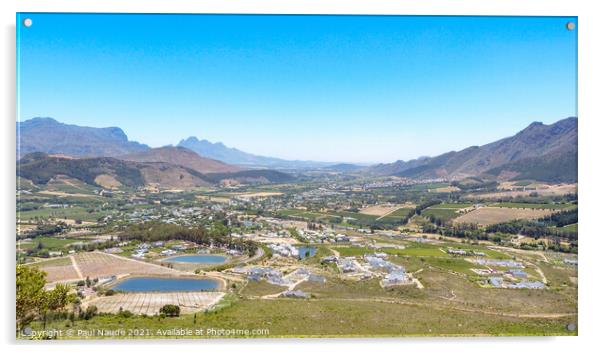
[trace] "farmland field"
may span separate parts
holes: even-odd
[[[507,197],[527,197],[532,194],[535,193],[540,196],[547,196],[547,197],[564,195],[577,193],[577,184],[559,184],[557,185],[540,185],[532,190],[521,190],[499,191],[467,195],[467,198],[478,199],[495,199]]]
[[[68,280],[87,277],[94,278],[98,278],[116,276],[121,276],[129,274],[176,274],[178,271],[164,267],[118,256],[106,254],[99,252],[84,252],[71,256],[83,276],[73,276],[76,272],[72,265],[57,267],[45,267],[44,271],[48,273],[49,282]]]
[[[37,218],[45,218],[66,219],[89,221],[96,221],[100,218],[105,216],[110,212],[101,210],[87,209],[76,206],[75,207],[65,208],[46,208],[35,210],[18,212],[17,218],[21,220],[31,220]]]
[[[539,209],[562,210],[576,208],[576,205],[566,204],[560,204],[528,203],[504,202],[500,203],[495,203],[488,205],[492,207],[513,208],[518,208]]]
[[[373,206],[367,207],[359,211],[359,213],[368,215],[377,216],[383,216],[394,211],[400,207],[401,206],[389,205],[377,205]]]
[[[551,210],[543,209],[530,209],[492,207],[482,207],[467,213],[459,217],[454,219],[454,223],[474,223],[485,226],[488,225],[505,222],[518,219],[523,219],[530,220],[544,217],[553,213]]]
[[[225,294],[221,292],[171,292],[169,293],[121,293],[110,296],[100,297],[87,302],[85,306],[92,305],[97,307],[99,312],[116,314],[121,310],[127,310],[137,315],[154,315],[158,313],[160,308],[168,304],[179,305],[183,314],[188,314],[204,310],[209,308],[218,302]]]

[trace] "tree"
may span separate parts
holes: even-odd
[[[16,274],[16,311],[17,329],[19,330],[35,319],[36,315],[44,311],[46,303],[46,293],[44,289],[46,282],[46,273],[41,271],[37,268],[29,266],[17,265]]]
[[[180,312],[180,307],[176,305],[170,304],[166,304],[160,309],[160,313],[164,314],[167,316],[171,317],[175,317],[179,316]]]
[[[57,310],[61,310],[70,303],[74,301],[75,297],[74,293],[69,293],[70,289],[67,285],[63,284],[57,284],[52,291],[47,292],[47,309],[52,311]]]
[[[35,319],[41,316],[45,322],[48,311],[54,311],[61,310],[69,304],[75,301],[76,296],[70,292],[70,288],[66,285],[62,284],[57,284],[53,290],[47,291],[43,288],[46,284],[46,273],[35,267],[18,265],[16,271],[17,277],[16,281],[17,285],[16,296],[16,308],[17,330],[21,329]]]
[[[72,292],[70,295],[70,289],[67,285],[63,284],[57,284],[53,290],[45,292],[45,302],[43,308],[42,307],[43,312],[41,313],[43,321],[43,326],[45,329],[46,325],[47,313],[59,310],[60,311],[66,306],[70,303],[73,302],[76,297]]]
[[[85,320],[89,320],[94,317],[97,313],[98,311],[97,307],[93,305],[89,305],[84,312],[80,311],[80,318]]]

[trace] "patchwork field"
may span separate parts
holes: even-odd
[[[197,312],[211,307],[221,300],[225,293],[219,292],[171,292],[169,293],[130,293],[118,294],[111,296],[107,296],[96,298],[86,303],[86,306],[93,305],[97,307],[99,312],[108,313],[117,313],[121,310],[127,310],[135,314],[140,315],[144,314],[149,315],[153,315],[158,313],[160,308],[168,304],[179,305],[182,314],[187,314]]]
[[[126,258],[99,252],[83,252],[66,258],[71,260],[71,264],[52,265],[52,263],[47,264],[44,262],[37,264],[48,274],[47,279],[49,283],[56,282],[77,280],[88,277],[93,278],[99,278],[115,276],[121,276],[129,274],[147,275],[176,274],[180,272],[166,267]]]
[[[498,223],[507,222],[512,220],[521,219],[531,220],[543,217],[553,213],[553,211],[548,209],[515,208],[498,207],[482,207],[467,213],[455,219],[454,218],[454,223],[474,223],[485,226]]]
[[[442,204],[434,205],[422,211],[421,215],[428,217],[434,217],[443,221],[446,222],[454,218],[459,216],[468,211],[474,206],[468,203],[461,203],[457,204],[451,203],[444,203]]]

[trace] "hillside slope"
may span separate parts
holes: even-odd
[[[224,173],[237,172],[241,170],[239,167],[230,165],[216,160],[199,156],[198,154],[186,148],[180,147],[167,146],[165,147],[155,148],[140,152],[116,157],[122,160],[138,162],[162,162],[177,165],[197,171],[199,173]]]
[[[98,176],[109,177],[128,187],[139,187],[153,184],[166,188],[186,188],[211,185],[210,181],[203,175],[191,169],[167,163],[144,163],[125,161],[110,157],[86,158],[77,159],[75,158],[55,157],[38,152],[24,156],[17,165],[17,176],[30,180],[36,184],[47,184],[51,179],[61,176],[65,176],[80,180],[88,184],[100,186]]]
[[[426,157],[406,162],[401,160],[390,164],[381,164],[371,168],[372,172],[385,175],[396,175],[415,178],[443,178],[460,179],[465,177],[482,175],[491,176],[502,179],[533,179],[552,182],[575,182],[577,178],[576,170],[577,162],[577,118],[567,118],[553,124],[547,125],[537,122],[531,124],[526,128],[515,135],[481,146],[473,146],[457,152],[450,152],[434,157]]]

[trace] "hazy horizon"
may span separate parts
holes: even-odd
[[[121,127],[130,139],[154,147],[177,145],[180,140],[193,136],[253,154],[286,159],[355,163],[379,163],[413,159],[484,144],[513,135],[536,120],[548,124],[576,115],[576,64],[577,30],[569,31],[564,27],[573,17],[520,17],[330,16],[51,14],[18,14],[18,22],[27,17],[34,21],[30,29],[18,25],[18,121],[39,117],[51,117],[62,123],[96,127]]]

